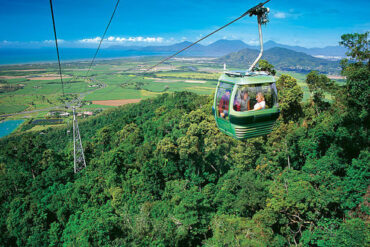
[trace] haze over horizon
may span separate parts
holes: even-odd
[[[155,2],[144,0],[139,3],[121,1],[102,46],[107,47],[114,45],[137,46],[160,45],[169,45],[185,41],[194,41],[239,16],[251,7],[259,3],[258,1],[222,0],[180,1],[169,1],[160,0]],[[370,21],[368,16],[369,2],[361,0],[355,5],[346,1],[337,1],[331,0],[323,2],[316,0],[308,2],[300,0],[288,3],[274,0],[265,5],[270,8],[269,23],[263,27],[264,42],[271,40],[281,44],[310,48],[317,47],[336,46],[340,40],[340,36],[345,33],[364,32],[370,30]],[[25,0],[15,1],[7,1],[1,0],[0,21],[7,24],[0,27],[0,48],[29,48],[54,47],[54,41],[49,2],[37,0],[30,2]],[[53,0],[54,10],[58,38],[61,47],[92,48],[96,47],[113,11],[116,0],[103,1],[93,0],[89,1]],[[241,40],[249,45],[258,45],[258,37],[257,26],[255,18],[245,17],[200,44],[207,45],[220,39]]]

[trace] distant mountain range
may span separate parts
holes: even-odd
[[[339,61],[332,61],[324,59],[314,57],[302,52],[297,52],[289,49],[278,47],[274,47],[266,50],[263,54],[262,59],[266,59],[270,63],[274,65],[277,69],[281,70],[296,71],[305,73],[314,70],[327,73],[338,74],[340,70]],[[231,53],[217,59],[216,62],[220,63],[225,63],[229,66],[247,69],[253,62],[259,54],[258,50],[246,48],[237,52]]]
[[[302,52],[312,56],[322,56],[323,58],[327,57],[328,58],[333,58],[337,57],[338,59],[341,58],[345,57],[346,48],[339,46],[329,46],[322,48],[308,48],[297,46],[291,46],[277,43],[273,41],[269,41],[265,43],[264,44],[264,48],[267,49],[277,47],[289,49],[298,52]],[[259,45],[252,48],[259,49]]]
[[[183,53],[183,55],[215,56],[217,57],[226,55],[232,52],[236,52],[247,48],[260,50],[259,46],[254,46],[248,45],[242,41],[238,40],[219,40],[207,46],[199,44],[197,44],[192,47],[188,50]],[[305,53],[305,54],[322,58],[332,60],[338,60],[345,56],[346,49],[342,47],[338,46],[330,46],[322,48],[307,48],[299,46],[291,46],[277,43],[273,41],[268,41],[264,43],[264,49],[266,50],[277,47]],[[148,46],[144,47],[136,46],[111,46],[107,49],[120,50],[134,51],[157,52],[175,52],[180,50],[191,44],[191,42],[186,41],[168,46]]]
[[[301,72],[308,72],[312,70],[317,70],[321,72],[338,74],[340,70],[338,59],[345,56],[345,49],[338,46],[334,46],[323,48],[306,48],[298,46],[292,46],[280,44],[272,41],[269,41],[264,44],[264,52],[263,59],[267,60],[279,70],[289,70]],[[216,62],[221,64],[225,63],[229,66],[247,69],[258,55],[260,46],[250,46],[239,40],[219,40],[207,46],[198,44],[195,45],[180,55],[187,56],[203,56],[218,57]],[[129,46],[112,46],[108,49],[116,50],[120,50],[148,52],[158,52],[169,53],[176,52],[190,45],[189,41],[179,43],[168,46],[149,46],[145,47]],[[323,59],[328,57],[332,59]]]

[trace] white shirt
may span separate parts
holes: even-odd
[[[257,108],[265,109],[265,101],[261,101],[261,102],[255,104],[254,106],[254,110],[259,109]]]

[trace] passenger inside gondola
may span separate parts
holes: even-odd
[[[230,90],[226,90],[224,95],[222,97],[219,103],[218,110],[219,108],[219,113],[222,118],[226,118],[228,115],[229,106],[230,96],[231,91]]]
[[[234,110],[237,111],[242,111],[240,112],[249,111],[250,109],[250,98],[248,92],[246,88],[243,88],[238,92],[234,101]]]
[[[262,92],[258,92],[256,96],[257,103],[254,106],[254,110],[258,110],[265,109],[266,105],[264,96]]]

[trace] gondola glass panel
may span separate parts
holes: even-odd
[[[265,83],[267,84],[245,85],[238,85],[237,90],[235,94],[233,106],[234,111],[244,112],[254,110],[257,103],[257,96],[259,93],[263,97],[265,102],[264,109],[266,109],[274,107],[278,107],[277,98],[277,92],[275,83]]]

